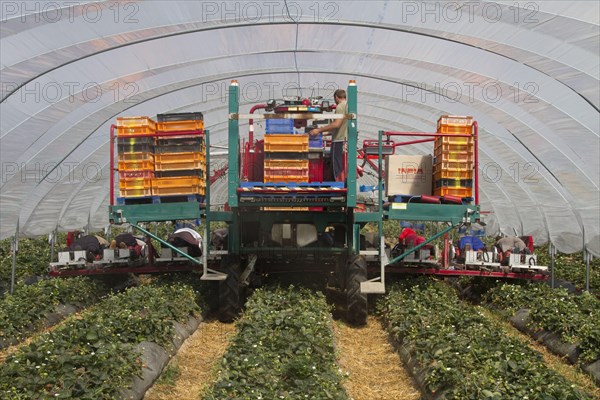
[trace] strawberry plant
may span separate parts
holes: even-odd
[[[336,363],[330,315],[330,311],[322,294],[291,288],[287,289],[265,290],[257,290],[248,302],[246,311],[243,317],[238,323],[238,332],[223,358],[218,380],[206,398],[211,400],[224,399],[348,399],[340,384],[341,377]]]
[[[522,286],[518,285],[503,284],[491,289],[484,295],[483,299],[498,309],[505,310],[505,314],[512,316],[518,309],[529,308],[532,327],[536,329],[542,329],[559,334],[564,342],[576,344],[581,352],[580,359],[584,364],[600,359],[600,300],[586,291],[580,295],[570,295],[566,289],[553,289],[546,285],[531,284]]]
[[[75,278],[71,279],[54,279],[44,280],[32,285],[17,285],[13,295],[7,295],[0,299],[0,341],[9,339],[20,341],[26,337],[26,333],[40,328],[45,316],[54,311],[56,305],[63,304],[74,304],[80,308],[91,304],[104,289],[103,285],[88,278]]]
[[[120,389],[128,386],[135,375],[140,374],[142,369],[135,346],[142,341],[152,341],[169,348],[173,334],[173,321],[186,322],[190,315],[199,313],[200,309],[195,302],[195,293],[190,288],[183,286],[149,286],[134,287],[119,294],[111,296],[89,309],[82,317],[71,318],[55,330],[41,336],[6,359],[0,370],[0,392],[2,398],[51,398],[110,399],[117,397]]]
[[[565,280],[570,282],[580,289],[584,289],[586,280],[586,265],[583,259],[582,251],[570,254],[557,253],[555,257],[555,266],[556,278]],[[600,294],[600,259],[596,258],[590,262],[590,291],[596,294]],[[550,266],[550,259],[547,246],[540,246],[540,250],[535,253],[539,255],[539,264]]]
[[[545,364],[540,354],[532,350],[521,340],[507,336],[500,326],[470,306],[460,301],[452,288],[442,283],[426,279],[420,279],[394,287],[380,303],[378,309],[387,324],[391,335],[411,356],[417,363],[415,374],[423,378],[425,390],[436,396],[441,395],[448,399],[499,399],[503,398],[556,399],[589,399],[590,397],[576,389],[563,377],[550,370]]]

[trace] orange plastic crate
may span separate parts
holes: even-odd
[[[473,116],[455,116],[443,115],[438,119],[437,124],[438,128],[443,125],[450,126],[455,126],[472,127],[473,123]]]
[[[152,178],[128,178],[126,179],[119,179],[119,189],[152,189]]]
[[[434,142],[435,146],[433,147],[438,147],[439,145],[446,144],[470,144],[472,145],[474,143],[472,135],[471,137],[467,137],[445,136],[439,136],[441,137],[436,137]]]
[[[131,171],[154,170],[154,162],[150,161],[118,161],[118,169],[120,172],[125,171]]]
[[[301,134],[297,135],[293,134],[266,134],[264,137],[264,148],[265,152],[308,152],[309,146],[309,139],[307,134]]]
[[[155,153],[155,170],[158,171],[182,170],[189,169],[205,169],[206,161],[205,153],[197,152],[184,152],[180,153]]]
[[[287,169],[307,169],[309,165],[308,159],[304,160],[289,160],[269,159],[265,159],[264,162],[264,168]]]
[[[452,187],[442,187],[434,189],[434,196],[440,196],[450,195],[462,197],[472,197],[473,193],[472,188]]]
[[[264,175],[264,183],[303,183],[308,182],[308,175],[304,176],[302,175]]]
[[[439,127],[438,126],[437,132],[439,133],[452,134],[472,134],[472,127],[456,126],[443,125]]]
[[[119,179],[119,187],[120,197],[133,197],[152,196],[152,178],[131,178],[129,179]]]
[[[435,164],[441,163],[464,162],[468,162],[472,163],[474,160],[474,154],[467,152],[437,152],[436,150],[434,161]]]
[[[440,142],[435,142],[435,153],[446,152],[467,152],[474,153],[474,146],[471,141],[471,143],[458,143],[448,142],[444,143]],[[469,138],[463,138],[469,140]],[[458,139],[463,139],[462,137]]]
[[[445,170],[461,169],[464,170],[473,170],[474,162],[452,161],[442,161],[440,162],[435,162],[434,167],[436,171]]]
[[[168,195],[177,195],[196,194],[205,195],[205,182],[201,177],[188,176],[183,177],[155,178],[152,181],[152,188],[153,194],[157,196]]]
[[[154,155],[153,153],[143,152],[129,152],[125,153],[119,153],[118,156],[118,161],[148,161],[153,162],[154,160]]]
[[[117,137],[124,137],[132,135],[155,135],[156,130],[147,125],[142,125],[138,126],[117,127]]]
[[[137,171],[119,171],[119,179],[121,180],[125,179],[144,178],[153,178],[155,177],[154,172],[153,170],[141,170]]]
[[[204,124],[203,120],[184,120],[180,121],[173,121],[159,122],[157,123],[158,131],[163,132],[191,131],[204,129]]]
[[[127,127],[148,126],[155,130],[156,128],[156,122],[150,118],[146,116],[136,116],[132,117],[117,117],[117,127]]]
[[[473,170],[458,169],[454,169],[440,170],[436,169],[434,172],[434,181],[437,181],[441,179],[473,179]]]

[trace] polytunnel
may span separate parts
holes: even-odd
[[[288,95],[332,97],[334,89],[346,87],[350,79],[358,83],[358,140],[376,138],[379,130],[434,133],[439,115],[471,115],[479,124],[480,205],[491,233],[533,235],[537,244],[551,242],[561,252],[570,253],[583,250],[600,257],[600,171],[599,2],[578,1],[527,2],[503,1],[440,2],[436,1],[248,1],[225,2],[163,1],[65,1],[11,2],[1,2],[1,116],[0,153],[2,168],[0,199],[0,239],[17,234],[31,236],[79,228],[102,229],[108,224],[109,184],[109,128],[118,116],[149,115],[170,112],[202,111],[215,156],[227,146],[228,86],[232,79],[239,81],[241,110],[247,110],[254,104]],[[215,202],[224,202],[226,188],[222,181],[211,190]],[[410,146],[412,154],[430,154],[427,145]]]

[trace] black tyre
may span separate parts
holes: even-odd
[[[238,316],[241,309],[240,282],[240,269],[239,260],[231,257],[225,257],[222,261],[222,266],[221,271],[229,275],[227,278],[219,283],[219,320],[222,322],[231,322]]]
[[[366,325],[368,313],[367,306],[367,294],[361,293],[360,289],[361,283],[367,280],[367,267],[365,259],[361,256],[356,256],[348,263],[346,287],[347,301],[347,320],[350,324],[359,325]]]

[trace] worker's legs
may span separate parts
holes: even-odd
[[[334,179],[338,182],[345,181],[345,177],[344,152],[344,141],[334,141],[331,148],[332,156],[332,163]]]

